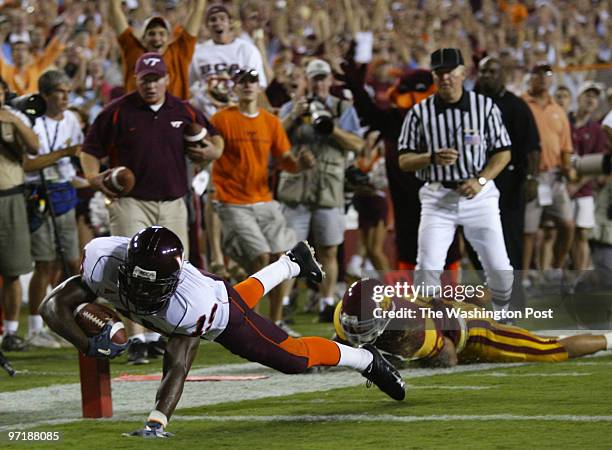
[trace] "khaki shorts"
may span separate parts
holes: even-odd
[[[298,205],[294,208],[283,204],[283,212],[289,226],[296,231],[298,242],[307,239],[310,234],[315,244],[321,246],[335,246],[339,245],[344,241],[345,221],[345,216],[341,208],[313,208],[303,205]]]
[[[524,232],[530,234],[536,233],[540,227],[542,216],[544,214],[548,217],[565,222],[572,221],[573,217],[573,213],[571,205],[571,200],[568,193],[565,181],[559,178],[558,174],[554,172],[546,172],[538,175],[538,184],[548,186],[550,190],[552,198],[552,205],[541,206],[538,198],[526,204],[525,213],[525,217]]]
[[[122,197],[112,201],[108,207],[110,219],[110,228],[112,236],[120,236],[131,237],[139,231],[149,226],[158,225],[168,228],[178,236],[183,244],[185,259],[188,259],[189,245],[187,218],[187,208],[183,198],[167,201],[148,201],[140,200],[129,197]]]
[[[32,268],[30,234],[29,229],[24,195],[19,193],[7,196],[0,197],[0,275],[11,277],[15,277],[30,272]]]
[[[38,230],[31,234],[31,252],[33,261],[49,262],[59,260],[59,255],[56,254],[56,243],[52,220],[49,215]],[[68,212],[55,218],[55,222],[64,255],[67,261],[78,261],[80,257],[80,253],[76,220],[75,209],[73,209]]]
[[[222,247],[224,252],[244,266],[248,268],[253,260],[263,254],[279,254],[291,249],[297,242],[294,231],[288,226],[279,204],[275,201],[244,205],[236,205],[220,203],[216,206],[222,226]]]

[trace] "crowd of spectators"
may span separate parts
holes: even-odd
[[[48,288],[77,270],[78,252],[96,234],[131,235],[147,225],[160,224],[173,228],[185,243],[192,263],[226,277],[242,278],[302,239],[311,239],[328,275],[318,293],[320,320],[329,320],[337,295],[336,284],[343,260],[338,251],[345,238],[345,169],[352,165],[371,178],[356,188],[355,205],[360,215],[361,245],[353,276],[370,260],[377,270],[415,268],[419,207],[417,179],[397,166],[397,140],[405,112],[436,90],[429,70],[430,54],[440,48],[459,48],[465,63],[465,88],[496,97],[507,91],[526,100],[536,120],[541,141],[556,155],[553,163],[545,157],[529,172],[527,159],[513,154],[510,166],[522,165],[520,185],[529,204],[538,194],[534,178],[545,177],[560,205],[550,217],[529,215],[526,239],[521,241],[522,222],[512,234],[517,256],[508,249],[514,269],[546,268],[553,279],[565,268],[610,267],[610,203],[597,197],[599,190],[609,198],[607,179],[578,177],[571,169],[571,154],[607,153],[612,139],[612,37],[607,0],[336,0],[108,0],[6,0],[0,7],[0,118],[0,274],[2,278],[3,350],[14,351],[37,345],[56,347],[63,344],[46,332],[36,308]],[[105,168],[126,165],[135,172],[137,184],[130,197],[116,198],[102,183]],[[129,328],[134,345],[129,360],[139,364],[164,351],[158,335],[139,328]],[[10,97],[40,93],[47,102],[47,112],[33,122],[8,105]],[[28,339],[21,339],[17,326],[22,294],[18,277],[34,269],[29,289],[30,313]],[[189,122],[198,122],[208,130],[204,147],[185,147],[181,132]],[[284,286],[272,295],[271,318],[293,333],[283,320],[282,305],[288,306],[291,286]],[[567,124],[560,140],[541,125],[551,114],[562,115]],[[482,85],[483,70],[496,70],[501,81],[490,93]],[[397,261],[390,260],[383,249],[389,231],[394,231]],[[460,259],[461,238],[457,236],[448,253],[447,268]],[[55,202],[36,198],[36,188],[55,192]],[[192,179],[203,172],[204,187],[192,188]],[[494,58],[494,69],[478,65],[488,57]],[[33,230],[32,217],[38,212],[40,224]],[[527,271],[523,285],[535,282]],[[514,208],[511,222],[524,213]],[[592,259],[588,239],[595,240]],[[389,204],[395,220],[388,221]]]

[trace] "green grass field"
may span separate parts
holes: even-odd
[[[7,354],[19,374],[13,379],[0,372],[0,448],[34,448],[38,447],[104,449],[166,448],[181,449],[208,448],[290,449],[443,448],[612,448],[612,355],[580,359],[557,364],[478,366],[469,371],[425,371],[413,368],[403,372],[408,386],[407,399],[403,402],[392,401],[375,388],[369,389],[358,379],[348,387],[329,388],[328,379],[355,376],[349,371],[327,371],[315,374],[291,376],[269,374],[278,386],[295,384],[301,388],[291,395],[275,396],[274,388],[247,401],[239,395],[242,388],[232,382],[212,383],[187,383],[185,395],[195,398],[215,394],[220,400],[194,407],[179,407],[168,430],[176,434],[171,440],[146,441],[120,435],[141,427],[148,410],[123,408],[115,419],[81,420],[52,424],[45,422],[65,419],[68,409],[74,413],[79,404],[67,398],[65,407],[58,398],[58,406],[42,420],[19,416],[22,406],[15,399],[36,404],[38,395],[53,395],[62,386],[78,391],[78,367],[76,351],[72,349],[33,351]],[[204,343],[192,370],[208,370],[218,365],[245,363],[216,344]],[[37,424],[26,431],[60,431],[63,439],[59,443],[8,442],[8,431],[22,431],[17,424]],[[160,361],[146,366],[133,367],[126,364],[126,356],[112,362],[112,375],[154,373],[160,369]],[[313,315],[299,314],[295,328],[302,333],[330,335],[332,326],[313,323]],[[115,405],[140,395],[139,383],[113,382]],[[155,388],[152,383],[142,402],[152,410]],[[258,382],[252,382],[254,391]]]

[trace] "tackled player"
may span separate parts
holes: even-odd
[[[468,314],[465,319],[463,314],[453,315],[447,313],[424,315],[419,310],[426,307],[444,313],[452,308],[470,312],[484,311],[480,307],[464,302],[426,298],[420,298],[413,301],[397,297],[388,297],[380,303],[374,300],[383,283],[373,279],[363,279],[352,284],[336,307],[334,319],[337,340],[355,345],[374,344],[381,350],[407,360],[419,360],[430,366],[447,367],[461,364],[479,362],[558,362],[612,348],[612,333],[597,335],[584,334],[562,338],[542,337],[520,327],[503,325],[489,318],[469,318],[476,315]],[[388,319],[389,315],[374,314],[374,309],[381,307],[388,311],[414,310],[416,314],[405,314],[398,318]]]
[[[41,314],[50,328],[59,334],[88,356],[113,358],[125,350],[126,345],[117,345],[111,341],[109,324],[99,334],[88,338],[75,322],[72,311],[82,302],[94,302],[98,296],[107,299],[125,316],[169,338],[163,362],[163,376],[156,398],[156,408],[149,414],[145,427],[130,434],[145,437],[167,437],[172,435],[164,430],[181,396],[184,383],[196,354],[201,338],[217,342],[235,354],[288,374],[302,373],[312,366],[343,366],[355,369],[395,400],[403,400],[405,396],[404,383],[396,369],[386,361],[372,344],[354,348],[319,337],[292,338],[280,328],[252,310],[264,295],[283,281],[298,277],[321,283],[324,275],[307,242],[302,241],[280,258],[244,281],[234,286],[211,274],[201,272],[183,259],[183,247],[179,238],[167,228],[155,226],[143,229],[130,239],[125,237],[106,237],[94,239],[86,246],[80,275],[68,279],[49,294],[41,306]]]

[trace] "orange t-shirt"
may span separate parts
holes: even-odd
[[[222,202],[233,204],[249,204],[269,201],[273,199],[268,183],[270,155],[278,158],[290,150],[291,145],[284,129],[279,119],[274,115],[260,108],[257,117],[249,117],[242,114],[235,106],[224,109],[213,116],[211,121],[226,142],[221,158],[214,162],[212,179],[216,190],[216,199]]]
[[[534,117],[540,138],[541,153],[539,170],[542,172],[562,167],[562,153],[573,153],[573,147],[571,139],[571,132],[568,118],[564,110],[549,97],[548,101],[545,106],[541,106],[534,98],[526,92],[522,97],[528,105]]]
[[[168,71],[169,78],[168,93],[185,100],[189,99],[190,95],[189,90],[189,66],[194,52],[197,39],[182,28],[178,31],[176,39],[169,44],[166,52],[162,55]],[[140,56],[146,52],[145,48],[139,40],[134,36],[132,28],[128,27],[119,37],[119,43],[121,48],[124,65],[124,86],[127,93],[136,90],[136,83],[134,75],[136,62]]]

